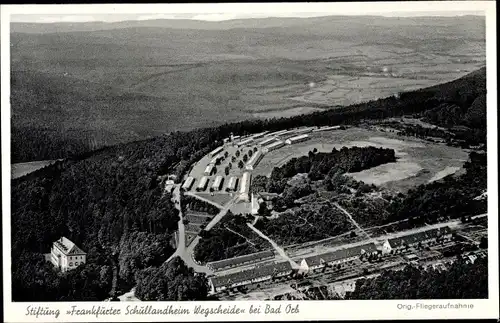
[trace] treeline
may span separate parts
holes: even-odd
[[[344,173],[351,172],[355,172],[370,168],[386,163],[396,161],[395,153],[393,149],[369,147],[352,147],[350,148],[344,147],[338,151],[335,147],[331,153],[311,153],[307,156],[292,159],[284,165],[280,167],[274,168],[271,174],[267,188],[269,192],[281,193],[286,188],[286,180],[299,173],[307,173],[310,180],[320,180],[339,172]]]
[[[488,298],[488,262],[486,257],[484,258],[478,258],[473,264],[469,264],[462,260],[457,260],[447,271],[441,271],[430,268],[426,270],[412,266],[408,266],[404,269],[399,271],[386,271],[380,276],[368,279],[361,279],[356,282],[355,290],[346,294],[345,299],[351,300],[388,299],[483,299]]]
[[[183,206],[186,210],[190,210],[199,212],[203,212],[207,213],[211,215],[215,215],[219,213],[220,209],[213,205],[205,201],[203,201],[199,199],[189,195],[184,194],[183,197]]]
[[[481,153],[471,152],[469,156],[469,161],[464,164],[466,173],[457,177],[451,175],[446,177],[442,180],[419,186],[409,190],[404,198],[395,201],[391,205],[389,210],[391,215],[388,221],[396,221],[401,219],[408,218],[413,224],[433,223],[451,218],[458,218],[485,213],[487,210],[487,199],[474,199],[487,190],[487,155]]]
[[[213,228],[209,231],[201,231],[199,236],[203,237],[195,248],[194,253],[195,259],[203,263],[208,262],[215,261],[247,254],[260,251],[269,247],[267,242],[256,235],[247,225],[247,219],[240,215],[235,215],[230,212]]]
[[[138,274],[137,285],[135,291],[135,296],[143,301],[187,301],[206,300],[209,288],[207,280],[204,274],[195,274],[192,268],[187,267],[183,261],[179,257],[175,257],[169,262],[164,264],[159,267],[150,267],[142,271]]]
[[[23,279],[28,276],[35,276],[38,269],[37,260],[43,258],[42,253],[49,253],[52,243],[64,235],[88,253],[88,262],[81,268],[94,268],[97,273],[106,271],[107,266],[118,267],[117,287],[107,283],[98,285],[102,289],[92,295],[92,299],[101,300],[113,290],[117,292],[126,291],[135,283],[136,273],[144,268],[158,265],[174,251],[169,242],[172,234],[177,228],[178,212],[170,201],[170,195],[164,195],[158,176],[172,172],[184,173],[190,159],[213,148],[214,143],[210,130],[200,130],[189,133],[176,133],[151,140],[115,146],[98,152],[84,159],[64,162],[64,167],[55,166],[45,171],[45,176],[32,179],[14,181],[12,187],[12,241],[13,291],[37,289],[33,284],[47,287],[57,283],[64,284],[65,279],[73,279],[82,284],[85,278],[69,273],[53,273],[62,279],[56,280],[48,273],[36,281]],[[67,297],[65,289],[54,285],[54,294],[42,293],[36,296],[39,300],[52,301]],[[29,293],[15,293],[15,301],[29,301],[35,296]],[[117,255],[118,261],[114,262],[113,255]],[[26,266],[19,264],[27,260]],[[49,272],[54,271],[48,266]]]

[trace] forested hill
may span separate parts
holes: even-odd
[[[176,228],[178,215],[168,195],[163,195],[159,175],[174,173],[180,177],[192,163],[220,144],[222,139],[231,133],[240,134],[308,125],[332,125],[359,121],[365,118],[379,118],[426,111],[445,103],[459,105],[466,113],[474,102],[474,109],[485,111],[485,106],[474,101],[485,92],[485,69],[478,72],[456,81],[437,87],[402,94],[399,98],[389,98],[335,110],[290,118],[244,121],[212,128],[194,130],[190,132],[178,132],[148,140],[114,146],[100,151],[85,158],[72,160],[44,171],[45,175],[39,178],[14,181],[12,187],[12,288],[14,301],[53,300],[98,300],[107,297],[112,289],[115,264],[119,265],[117,289],[123,291],[136,283],[141,271],[149,267],[158,267],[174,252],[167,242]],[[88,253],[88,263],[68,274],[56,275],[49,264],[44,262],[42,253],[49,253],[53,241],[65,235]]]

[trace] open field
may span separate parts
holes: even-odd
[[[26,175],[44,167],[52,164],[58,160],[46,160],[44,161],[38,161],[12,164],[11,167],[12,175],[12,179],[18,178]]]
[[[356,179],[369,184],[381,185],[390,189],[405,191],[414,186],[422,184],[462,167],[463,163],[467,160],[467,152],[461,149],[440,144],[429,143],[415,138],[397,136],[396,134],[379,132],[362,128],[351,128],[347,129],[313,133],[310,140],[281,148],[266,154],[254,171],[254,174],[269,175],[274,167],[282,165],[292,158],[303,156],[315,148],[323,152],[329,152],[334,148],[339,149],[343,147],[362,146],[374,146],[395,149],[397,162],[378,166],[364,171],[348,174]]]

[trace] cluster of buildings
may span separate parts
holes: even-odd
[[[216,293],[226,290],[238,287],[269,281],[276,278],[283,279],[291,278],[297,275],[302,276],[317,272],[327,268],[332,268],[347,265],[351,265],[356,261],[362,259],[367,259],[371,256],[376,255],[382,256],[390,253],[404,251],[409,247],[426,246],[450,240],[452,239],[452,230],[448,227],[432,229],[414,233],[386,240],[382,243],[376,242],[371,242],[362,244],[347,248],[335,250],[302,258],[298,268],[293,268],[289,262],[271,263],[226,275],[210,277],[209,282],[211,287],[212,293]],[[265,251],[261,252],[224,260],[207,264],[215,272],[252,263],[274,258],[274,253],[270,251]]]

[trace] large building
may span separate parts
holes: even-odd
[[[188,177],[183,184],[182,187],[185,190],[190,190],[193,185],[195,180],[194,179],[193,177]]]
[[[290,138],[285,141],[288,145],[296,143],[305,141],[311,138],[306,134],[303,134],[298,136],[292,137]]]
[[[248,161],[246,165],[246,169],[249,170],[253,170],[257,165],[263,157],[263,154],[261,150],[258,150],[258,151],[254,153],[250,159]]]
[[[313,272],[321,269],[327,266],[335,266],[344,264],[349,263],[359,258],[365,254],[369,255],[378,252],[375,243],[369,243],[367,244],[361,245],[349,248],[341,249],[321,254],[308,257],[303,259],[300,264],[300,268],[299,272],[305,274]]]
[[[226,191],[235,191],[236,189],[237,184],[238,180],[238,177],[234,176],[233,176],[231,177],[230,177],[229,181],[226,187]]]
[[[210,154],[211,158],[212,157],[216,155],[222,151],[223,150],[223,146],[221,146],[213,150]]]
[[[212,277],[208,280],[211,288],[211,293],[217,293],[225,290],[248,285],[261,283],[278,278],[285,279],[292,276],[293,270],[290,263],[286,262],[276,263],[262,266],[221,276]]]
[[[219,175],[219,176],[216,177],[212,185],[212,189],[216,191],[222,190],[221,189],[223,182],[223,177]]]
[[[54,242],[51,251],[51,263],[58,267],[61,271],[65,272],[73,269],[86,262],[86,253],[78,247],[70,240],[62,236],[60,239]]]
[[[245,172],[242,177],[241,180],[240,190],[239,191],[240,195],[240,199],[247,202],[249,201],[249,190],[251,182],[251,173],[247,172]]]
[[[197,187],[197,191],[202,191],[206,190],[209,180],[210,179],[206,176],[203,176],[199,182],[198,186]]]
[[[217,271],[229,269],[235,267],[246,265],[260,261],[266,260],[274,258],[274,253],[271,249],[266,251],[263,251],[255,253],[240,256],[212,262],[207,263],[207,267],[213,271]]]

